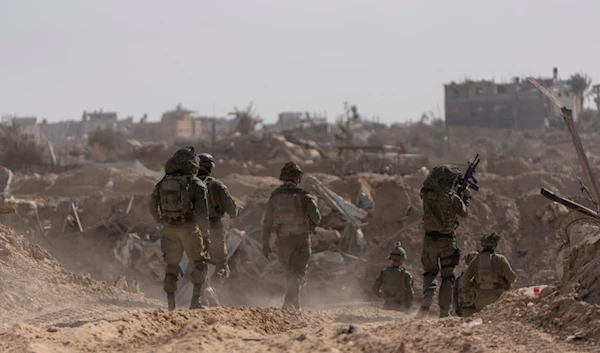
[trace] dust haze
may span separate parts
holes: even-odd
[[[584,0],[574,4],[552,1],[486,3],[465,1],[422,4],[384,1],[377,5],[359,1],[291,4],[271,1],[216,3],[184,1],[169,5],[158,1],[52,2],[25,1],[0,4],[0,49],[0,97],[0,351],[5,352],[128,352],[203,350],[214,352],[364,352],[532,352],[597,352],[600,338],[600,226],[593,184],[600,170],[600,77],[595,25],[600,3]],[[163,284],[165,266],[160,248],[161,228],[147,212],[151,191],[164,174],[165,162],[180,148],[191,146],[216,158],[212,175],[224,183],[240,208],[237,218],[223,217],[231,274],[224,284],[210,283],[221,303],[201,310],[186,310],[192,293],[187,257],[180,265],[186,274],[178,281],[177,310],[168,312]],[[518,276],[515,284],[498,301],[471,317],[438,318],[437,295],[428,317],[417,318],[423,291],[421,186],[433,166],[452,163],[463,170],[477,153],[481,159],[476,171],[479,187],[469,202],[470,216],[461,220],[456,237],[462,254],[480,249],[480,235],[493,230],[502,236],[497,251],[507,257]],[[270,193],[281,184],[279,170],[291,160],[306,173],[300,185],[314,196],[323,218],[312,236],[312,253],[301,298],[303,311],[281,310],[286,287],[283,269],[276,258],[268,261],[262,254],[262,218]],[[405,266],[414,279],[415,299],[408,313],[386,310],[370,290],[397,240],[407,252]],[[539,193],[544,187],[570,202],[556,203]],[[584,149],[579,155],[569,131],[577,131]],[[579,158],[588,158],[592,178],[587,178]],[[550,93],[550,99],[531,83],[531,78]],[[462,260],[454,274],[465,269]]]

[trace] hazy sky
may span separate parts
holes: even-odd
[[[600,82],[600,0],[369,0],[358,1],[346,0],[211,0],[0,0],[0,114],[35,115],[53,121],[80,118],[83,110],[116,110],[120,116],[133,115],[138,118],[145,112],[153,120],[178,103],[210,116],[215,105],[217,115],[226,115],[234,106],[245,107],[252,99],[258,113],[267,121],[274,121],[280,111],[326,111],[330,120],[342,111],[344,100],[356,104],[361,112],[369,116],[377,114],[386,122],[419,118],[423,111],[443,109],[443,83],[468,77],[506,79],[515,75],[542,74],[550,76],[554,65],[563,77],[579,71],[586,71],[596,82]]]

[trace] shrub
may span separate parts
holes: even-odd
[[[43,164],[44,157],[43,155],[44,149],[40,146],[29,136],[24,133],[21,127],[14,121],[11,123],[0,125],[0,149],[2,152],[2,164],[8,167],[31,165],[39,165]]]

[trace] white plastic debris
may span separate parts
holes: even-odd
[[[480,318],[478,318],[471,321],[463,323],[461,326],[466,327],[473,327],[478,326],[483,324],[483,320]]]

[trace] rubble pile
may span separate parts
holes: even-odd
[[[240,161],[250,161],[268,164],[281,164],[291,160],[301,165],[311,164],[316,160],[320,160],[322,156],[317,145],[314,141],[308,141],[296,138],[291,135],[285,136],[277,134],[266,134],[262,136],[240,136],[230,139],[224,144],[217,145],[214,152],[222,158]]]

